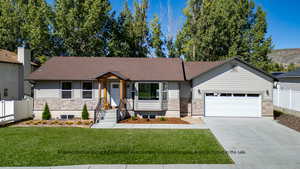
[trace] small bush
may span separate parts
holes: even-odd
[[[135,120],[134,121],[138,119],[136,115],[132,116],[131,115],[131,120]]]
[[[38,125],[42,122],[40,121],[35,121],[34,120],[33,125]]]
[[[82,111],[82,119],[86,120],[89,119],[89,115],[86,104],[85,103]]]
[[[59,123],[58,121],[58,125],[64,125],[64,122],[60,121]]]
[[[40,124],[47,124],[48,122],[44,120],[40,122],[42,123]]]
[[[161,121],[165,121],[168,120],[164,117],[160,117],[159,120]]]
[[[52,120],[50,124],[55,125],[53,124],[58,124],[60,122],[56,120],[53,121]]]
[[[76,123],[77,125],[81,125],[83,123],[81,121],[77,121]]]
[[[42,118],[43,120],[47,120],[51,119],[51,114],[47,103],[46,102],[43,113],[42,114]]]
[[[64,123],[68,125],[73,125],[75,123],[72,121],[68,121]]]
[[[86,125],[90,125],[90,121],[84,121],[83,124]]]
[[[31,125],[33,122],[31,119],[30,121],[26,121],[25,124],[27,125]]]
[[[273,116],[274,114],[274,119],[276,119],[283,114],[283,112],[275,110],[274,109]]]

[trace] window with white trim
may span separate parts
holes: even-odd
[[[159,83],[138,83],[138,100],[159,100]]]
[[[61,85],[61,98],[65,99],[69,99],[72,98],[72,82],[62,82]]]
[[[85,99],[92,99],[93,95],[92,97],[92,93],[93,85],[91,81],[86,81],[82,83],[82,98]]]

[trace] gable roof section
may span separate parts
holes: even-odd
[[[217,62],[184,62],[185,76],[186,74],[186,80],[191,80],[196,77],[206,72],[215,67],[224,63],[226,61],[219,61]]]
[[[281,74],[277,76],[276,77],[280,79],[281,78],[296,77],[300,77],[300,68],[299,68],[294,71],[289,72]]]
[[[185,81],[184,77],[182,65],[182,60],[178,58],[173,59],[159,58],[129,58],[107,57],[53,57],[43,65],[37,70],[30,75],[27,79],[32,80],[92,80],[96,79],[100,75],[105,74],[109,72],[117,72],[130,80],[143,81]]]
[[[225,64],[229,64],[235,61],[239,62],[260,73],[272,79],[277,80],[275,77],[268,73],[249,64],[245,62],[238,58],[235,58],[224,61],[210,62],[186,62],[185,65],[185,70],[186,78],[187,80],[191,80],[196,77],[201,75],[207,72],[213,71],[216,68],[221,66]]]
[[[1,49],[0,50],[0,62],[6,63],[21,64],[18,60],[17,55],[16,53]]]

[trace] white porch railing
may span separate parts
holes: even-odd
[[[300,112],[300,91],[298,91],[290,89],[274,89],[273,92],[273,104],[278,107],[291,110]]]
[[[25,119],[30,118],[32,117],[33,105],[33,100],[31,99],[25,99],[27,100],[14,101],[16,100],[10,101],[6,101],[4,100],[0,101],[0,124],[5,124],[5,123],[17,121]]]

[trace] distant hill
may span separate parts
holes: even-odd
[[[273,50],[268,56],[274,61],[278,63],[284,64],[285,65],[293,63],[298,66],[300,66],[300,48],[297,48],[293,49],[283,49]]]

